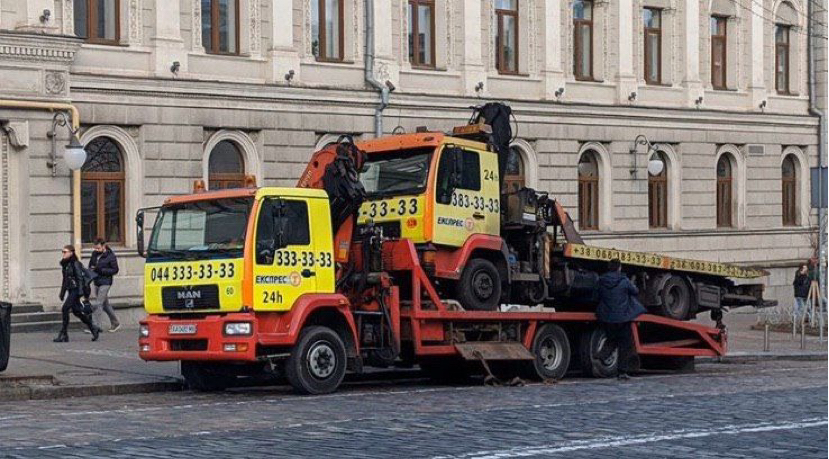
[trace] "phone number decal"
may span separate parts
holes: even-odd
[[[222,262],[214,264],[180,265],[151,267],[149,276],[151,282],[187,281],[192,280],[209,280],[215,278],[223,279],[232,278],[236,275],[237,269],[234,262]]]

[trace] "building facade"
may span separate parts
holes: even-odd
[[[819,119],[810,109],[809,46],[816,54],[819,106],[826,107],[826,0],[233,0],[0,0],[0,286],[0,298],[17,303],[57,304],[59,247],[77,241],[86,248],[96,237],[106,238],[121,257],[122,271],[111,294],[119,302],[139,302],[144,261],[136,255],[135,211],[160,204],[166,196],[191,192],[193,181],[203,178],[210,188],[239,186],[252,177],[260,185],[292,186],[313,151],[344,134],[371,138],[380,94],[366,83],[366,34],[373,36],[373,77],[394,88],[383,114],[383,132],[422,126],[444,131],[467,120],[470,106],[486,100],[505,100],[513,107],[518,125],[507,180],[549,192],[564,204],[590,244],[767,267],[768,296],[790,303],[794,266],[815,254],[817,215],[809,204],[809,168],[818,165]],[[69,133],[60,125],[50,138],[55,112],[67,109],[53,104],[71,104],[79,110],[79,137],[90,157],[80,173],[72,173],[60,157]],[[643,134],[656,148],[633,142]],[[57,142],[58,161],[51,160],[53,138]],[[366,14],[373,15],[374,28],[367,29]]]

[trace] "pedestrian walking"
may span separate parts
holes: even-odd
[[[88,284],[92,281],[88,277],[82,264],[78,259],[73,245],[65,245],[62,250],[62,258],[60,262],[62,270],[62,281],[59,299],[64,302],[62,308],[62,327],[54,342],[68,342],[68,328],[70,312],[79,318],[88,328],[92,335],[92,341],[97,341],[101,330],[92,323],[91,315],[85,312],[81,299],[89,300]]]
[[[104,311],[109,318],[110,324],[109,332],[116,332],[120,327],[120,323],[109,301],[108,297],[110,289],[113,283],[113,278],[119,271],[117,258],[104,239],[97,239],[94,246],[89,262],[89,269],[97,275],[93,282],[94,287],[95,301],[93,308],[92,319],[96,327],[102,328],[101,316]]]
[[[793,323],[797,323],[804,318],[804,315],[808,314],[810,324],[812,321],[811,310],[807,302],[812,281],[810,275],[809,268],[806,264],[802,264],[796,273],[793,283],[794,297],[795,301],[792,319]]]
[[[611,259],[608,265],[608,270],[600,278],[598,282],[598,294],[599,300],[596,312],[597,318],[607,337],[606,345],[598,353],[598,357],[602,360],[607,359],[614,350],[618,348],[617,377],[622,380],[628,379],[634,354],[634,346],[632,332],[632,320],[647,311],[637,298],[638,290],[621,270],[621,264],[619,259]]]

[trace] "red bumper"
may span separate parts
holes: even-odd
[[[140,323],[142,327],[147,327],[148,336],[139,336],[139,357],[147,361],[174,361],[181,360],[204,361],[256,361],[257,323],[255,315],[251,313],[230,313],[232,314],[208,316],[196,319],[173,319],[163,316],[150,316]],[[225,324],[232,322],[251,322],[251,334],[243,336],[238,335],[228,336],[224,334]],[[195,330],[190,331],[194,325]]]

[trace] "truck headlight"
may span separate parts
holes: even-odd
[[[143,324],[139,326],[139,334],[141,338],[145,338],[149,337],[149,326],[144,324]]]
[[[226,323],[224,327],[224,334],[229,336],[248,335],[252,334],[252,326],[250,322],[232,322],[230,323]]]

